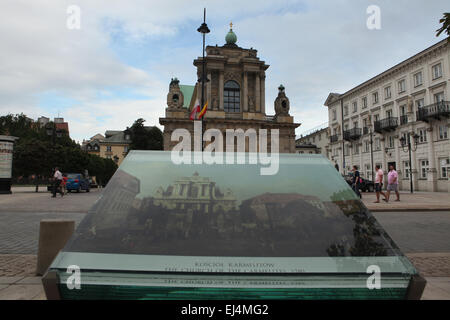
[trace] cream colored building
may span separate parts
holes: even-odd
[[[83,141],[83,145],[82,146],[84,150],[91,154],[95,154],[99,156],[104,158],[111,159],[119,165],[120,165],[123,160],[128,152],[131,141],[130,134],[126,131],[107,130],[104,136],[100,134],[97,134],[87,141]]]
[[[330,93],[325,103],[328,108],[330,133],[329,159],[338,165],[342,173],[348,172],[353,165],[357,165],[363,177],[371,179],[373,172],[371,157],[373,157],[373,166],[379,164],[386,173],[388,164],[394,164],[399,174],[400,189],[406,190],[410,189],[409,174],[411,169],[414,190],[427,191],[441,191],[450,192],[449,172],[450,168],[450,128],[450,43],[445,39],[342,94]],[[410,164],[407,146],[402,146],[400,138],[406,138],[410,133],[412,148]]]
[[[128,152],[131,141],[130,134],[125,131],[106,131],[104,140],[100,142],[100,157],[111,159],[119,165],[120,165],[123,160],[126,156]]]
[[[328,158],[329,156],[328,146],[329,144],[329,131],[328,126],[323,126],[322,128],[316,129],[311,130],[296,140],[296,153],[321,154]]]

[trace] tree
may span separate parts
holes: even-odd
[[[160,129],[154,126],[152,127],[148,127],[144,126],[145,119],[140,118],[135,121],[131,127],[126,130],[129,130],[131,139],[130,150],[163,150],[163,135]]]
[[[450,35],[450,13],[444,13],[442,18],[438,22],[442,24],[442,27],[436,30],[436,37],[440,36],[441,33],[445,31],[449,37]],[[450,41],[450,38],[448,38],[448,41]]]
[[[53,168],[57,166],[66,173],[83,173],[86,168],[91,176],[96,176],[99,183],[106,184],[117,169],[117,165],[112,159],[105,159],[98,156],[89,154],[81,149],[81,146],[64,134],[60,137],[55,137],[54,142],[52,137],[48,135],[45,128],[41,127],[28,118],[23,114],[13,115],[0,116],[0,134],[12,135],[19,138],[15,144],[13,156],[13,177],[28,177],[32,175],[40,175],[44,177],[50,177]]]
[[[163,135],[161,131],[158,127],[153,126],[148,129],[148,135],[149,139],[148,142],[149,150],[163,150]]]

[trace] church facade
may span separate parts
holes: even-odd
[[[295,122],[289,112],[290,108],[290,103],[284,87],[280,84],[278,95],[274,103],[275,115],[266,115],[265,87],[266,71],[270,66],[257,57],[257,50],[241,48],[236,44],[237,38],[231,27],[229,33],[225,36],[226,44],[222,46],[207,46],[205,58],[205,74],[207,79],[204,86],[204,102],[208,102],[208,108],[203,120],[203,130],[205,131],[211,128],[219,129],[225,137],[225,129],[240,129],[244,130],[253,129],[257,132],[261,129],[267,129],[268,135],[274,129],[279,129],[279,153],[295,153],[295,130],[300,124]],[[171,141],[172,132],[176,129],[181,128],[187,129],[194,137],[194,121],[189,118],[196,100],[201,101],[202,87],[200,81],[194,86],[180,85],[178,79],[174,78],[170,83],[166,109],[164,118],[160,118],[160,124],[164,126],[164,150],[171,150],[179,141]],[[198,57],[193,63],[197,70],[198,79],[201,79],[203,71],[203,57]],[[268,137],[268,151],[270,151],[270,138]],[[245,150],[248,151],[248,143]]]

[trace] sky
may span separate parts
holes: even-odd
[[[126,0],[1,0],[0,8],[0,115],[22,113],[35,120],[40,116],[63,117],[68,121],[71,137],[80,142],[106,130],[123,130],[139,118],[145,118],[147,125],[159,125],[158,119],[164,116],[170,79],[176,76],[182,84],[195,85],[196,71],[192,61],[202,54],[201,36],[196,30],[203,20],[203,8],[207,7],[207,22],[211,32],[207,36],[207,45],[223,45],[232,20],[238,46],[258,49],[258,56],[270,66],[266,73],[266,114],[274,114],[273,102],[278,92],[277,87],[282,83],[290,100],[291,113],[301,125],[296,131],[297,135],[328,122],[327,108],[323,105],[330,92],[344,92],[443,39],[444,35],[434,37],[442,14],[450,9],[449,0],[275,0],[230,0],[226,1],[198,0]],[[367,8],[372,5],[380,7],[380,29],[369,29]],[[69,29],[67,23],[74,14],[67,9],[72,5],[80,7],[80,29]]]

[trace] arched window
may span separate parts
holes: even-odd
[[[234,81],[230,80],[225,83],[224,88],[224,111],[227,112],[240,112],[240,88],[238,83]]]

